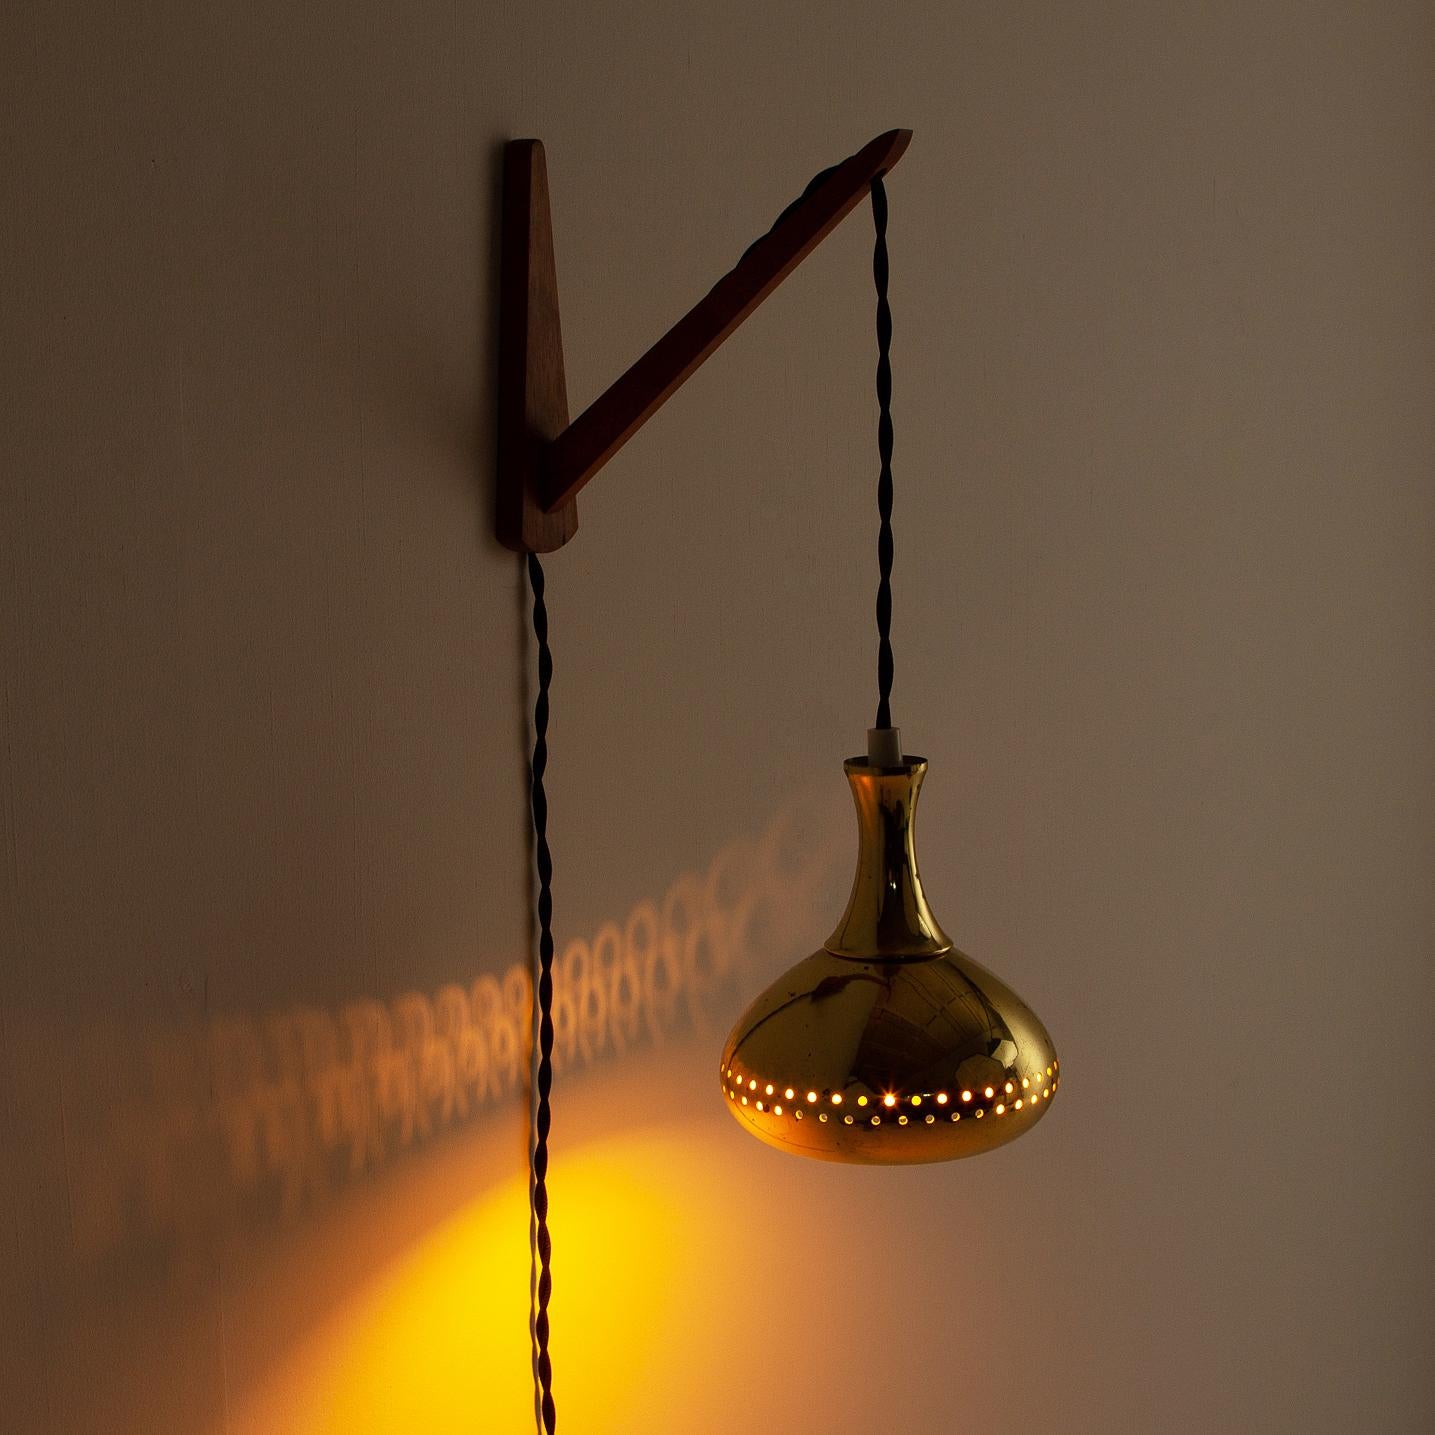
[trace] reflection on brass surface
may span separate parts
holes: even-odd
[[[858,812],[859,844],[857,868],[846,914],[825,945],[835,955],[864,960],[876,957],[893,960],[918,959],[952,951],[952,944],[932,913],[922,889],[915,852],[913,825],[916,802],[928,765],[924,758],[910,757],[899,767],[872,767],[862,758],[849,759],[843,764]]]
[[[783,1150],[822,1159],[877,1164],[930,1162],[977,1154],[1005,1143],[1041,1119],[1060,1084],[1060,1065],[1046,1029],[1028,1006],[1002,981],[952,946],[928,906],[917,869],[913,838],[914,808],[927,762],[910,756],[899,766],[877,768],[858,758],[844,764],[858,810],[860,852],[849,908],[825,947],[794,966],[752,1003],[736,1025],[723,1050],[720,1078],[726,1103],[740,1122],[761,1139]]]

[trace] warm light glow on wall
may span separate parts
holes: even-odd
[[[345,1301],[320,1328],[311,1333],[226,1427],[226,1435],[443,1435],[477,1430],[519,1432],[534,1426],[530,1352],[521,1310],[529,1282],[526,1175],[521,1173],[465,1207]],[[565,1403],[588,1431],[620,1430],[634,1402],[650,1400],[656,1350],[664,1361],[703,1360],[701,1345],[717,1337],[715,1307],[713,1329],[673,1329],[668,1317],[681,1292],[711,1278],[707,1237],[726,1226],[709,1133],[700,1142],[668,1129],[634,1133],[568,1154],[556,1153],[553,1169],[568,1197],[553,1224],[563,1243],[563,1280],[555,1290],[553,1356],[562,1372]],[[724,1251],[724,1264],[743,1263],[741,1251]]]

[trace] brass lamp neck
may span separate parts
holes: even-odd
[[[854,885],[845,914],[825,946],[831,954],[856,960],[918,960],[946,953],[954,946],[931,911],[922,888],[914,846],[914,814],[920,787],[928,766],[925,758],[908,756],[893,764],[875,764],[868,758],[850,758],[843,765],[857,809],[859,845]]]

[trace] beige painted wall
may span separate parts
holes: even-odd
[[[0,1428],[231,1435],[522,1430],[528,1417],[523,1121],[508,973],[525,954],[524,621],[519,567],[489,540],[496,147],[529,132],[548,142],[572,402],[580,406],[714,279],[814,170],[896,123],[917,135],[892,184],[898,492],[897,717],[932,764],[921,833],[927,882],[945,926],[1028,995],[1055,1034],[1069,1080],[1042,1130],[980,1163],[887,1173],[792,1162],[746,1139],[718,1108],[715,1047],[745,996],[825,935],[845,885],[850,825],[839,764],[871,718],[874,513],[868,224],[850,219],[584,497],[579,541],[548,564],[556,662],[551,780],[559,931],[587,1019],[565,1028],[554,1185],[557,1397],[566,1431],[1417,1432],[1435,1422],[1431,1368],[1432,462],[1435,458],[1435,25],[1427,4],[1206,3],[678,4],[18,4],[0,18],[0,1159]],[[633,958],[642,989],[601,1011],[575,943]]]

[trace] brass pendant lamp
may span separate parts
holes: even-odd
[[[787,971],[747,1008],[726,1041],[719,1076],[728,1107],[746,1130],[781,1150],[827,1160],[872,1164],[927,1163],[977,1154],[1011,1141],[1043,1117],[1059,1084],[1059,1062],[1049,1035],[1036,1015],[1006,984],[954,947],[926,900],[915,852],[915,810],[928,762],[902,753],[900,731],[891,724],[892,421],[885,188],[879,176],[870,185],[876,237],[873,266],[877,292],[879,481],[878,690],[877,725],[868,731],[867,753],[843,764],[859,817],[857,869],[846,912],[823,947]]]
[[[847,910],[824,946],[788,970],[745,1010],[723,1047],[720,1077],[727,1106],[749,1132],[783,1151],[827,1160],[874,1164],[933,1162],[978,1154],[1010,1141],[1042,1119],[1060,1083],[1060,1069],[1051,1038],[1031,1008],[1004,982],[953,946],[927,902],[918,870],[914,838],[915,807],[928,762],[922,757],[901,755],[897,729],[871,730],[868,753],[843,764],[859,816],[857,869]]]

